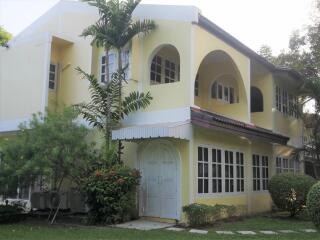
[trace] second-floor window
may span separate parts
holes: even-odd
[[[297,97],[290,93],[286,90],[277,86],[276,85],[275,94],[275,102],[276,108],[277,110],[285,115],[291,116],[297,118],[298,116],[297,107],[298,109],[298,104]]]
[[[56,88],[57,76],[57,65],[55,64],[50,64],[49,71],[49,89],[55,90],[54,89]]]
[[[180,81],[180,76],[179,71],[180,69],[178,64],[171,60],[170,60],[158,55],[155,55],[153,59],[152,58],[150,73],[150,80],[152,85],[159,84],[167,83],[171,83]]]
[[[122,64],[122,68],[124,68],[125,79],[128,80],[132,77],[130,75],[131,71],[130,52],[131,51],[127,49],[123,51],[122,50],[121,58]],[[118,65],[117,60],[117,54],[116,54],[112,52],[110,53],[109,54],[109,59],[108,66],[109,80],[111,80],[112,76],[112,74],[116,72],[117,70]],[[100,59],[100,81],[105,84],[107,71],[106,57],[104,54]]]
[[[106,56],[102,56],[100,61],[100,78],[102,83],[105,83],[107,81],[106,78],[107,71],[105,70],[107,69]],[[111,80],[112,75],[116,70],[115,61],[116,61],[115,57],[116,57],[114,53],[109,53],[108,71],[109,76],[109,80]]]
[[[216,99],[222,101],[226,103],[231,103],[229,104],[235,103],[235,92],[234,87],[225,85],[216,81],[217,82],[214,82],[211,88],[211,98]]]

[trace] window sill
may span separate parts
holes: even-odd
[[[251,192],[255,195],[270,194],[268,190],[260,190],[258,191],[253,191]]]
[[[204,199],[209,198],[222,198],[234,196],[245,196],[246,194],[246,192],[236,192],[234,193],[207,193],[203,194],[197,193],[196,196],[198,198]]]

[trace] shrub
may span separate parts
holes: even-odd
[[[303,209],[306,203],[307,194],[309,190],[316,181],[311,177],[306,175],[297,174],[295,175],[291,173],[282,173],[276,175],[272,177],[269,183],[269,191],[271,195],[272,199],[274,203],[279,209],[289,211],[291,216],[295,216],[297,213]]]
[[[140,178],[140,172],[124,166],[114,166],[107,169],[97,170],[86,180],[85,187],[85,191],[87,194],[87,203],[89,207],[89,223],[95,224],[96,223],[107,223],[107,224],[120,222],[130,219],[130,214],[132,211],[132,207],[135,206],[135,192],[136,188],[139,184]]]
[[[236,214],[236,207],[234,206],[222,205],[217,204],[213,206],[209,205],[202,204],[198,204],[194,203],[183,207],[183,211],[186,213],[188,220],[188,224],[191,226],[201,226],[211,224],[220,219],[228,217],[235,216]]]
[[[319,182],[314,185],[313,185],[308,194],[307,199],[307,209],[310,217],[315,226],[319,228],[320,226],[320,182]]]
[[[23,213],[23,208],[17,205],[0,205],[0,224],[3,223],[8,223],[17,222],[22,220],[25,219],[26,215],[26,214]]]

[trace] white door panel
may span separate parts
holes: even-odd
[[[160,144],[152,144],[147,148],[142,156],[142,195],[143,199],[142,206],[144,216],[148,216],[178,219],[178,170],[179,156],[176,150],[170,145],[158,143]]]

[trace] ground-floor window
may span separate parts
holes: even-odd
[[[299,162],[295,159],[291,158],[291,159],[278,156],[280,157],[276,157],[276,173],[289,172],[295,173],[299,172]]]
[[[197,186],[199,194],[216,193],[225,193],[244,192],[244,155],[242,152],[229,150],[224,150],[217,148],[202,147],[198,147],[197,172]]]
[[[253,191],[257,191],[266,190],[268,189],[269,173],[269,161],[267,156],[261,156],[257,154],[253,154],[252,157],[253,177]]]

